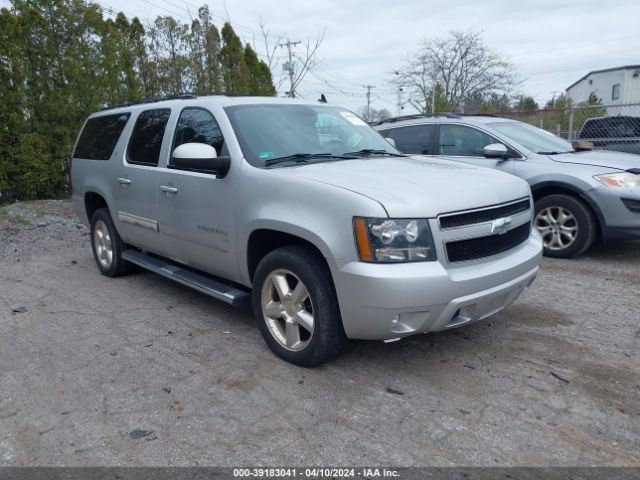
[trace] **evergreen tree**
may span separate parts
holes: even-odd
[[[274,96],[276,93],[272,78],[271,73],[267,65],[263,62],[259,60],[255,52],[248,43],[244,51],[244,60],[249,77],[249,90],[252,94],[268,96]]]
[[[245,62],[242,44],[231,25],[227,22],[224,25],[221,31],[223,44],[220,54],[221,70],[224,83],[224,91],[230,93],[245,94],[250,93],[249,76],[248,70]]]
[[[76,136],[87,115],[101,108],[146,97],[195,90],[202,92],[226,91],[232,93],[275,94],[270,71],[249,45],[243,49],[241,41],[227,22],[220,36],[206,5],[199,10],[198,19],[189,26],[167,16],[157,18],[148,32],[137,18],[129,19],[121,12],[112,19],[103,17],[103,7],[83,0],[11,0],[12,9],[0,9],[0,201],[61,195],[67,188],[67,165]]]

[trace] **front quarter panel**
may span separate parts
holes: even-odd
[[[353,231],[353,216],[386,217],[386,212],[381,204],[362,195],[342,188],[288,174],[287,170],[305,167],[290,167],[270,169],[258,169],[243,161],[243,173],[240,187],[241,193],[238,208],[239,242],[241,282],[247,286],[251,284],[246,252],[251,233],[260,229],[269,229],[294,235],[308,241],[318,248],[325,258],[334,277],[343,264],[358,260]]]

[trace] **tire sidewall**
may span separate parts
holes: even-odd
[[[311,254],[303,248],[295,247],[283,247],[268,254],[259,264],[254,275],[252,301],[254,315],[259,328],[266,342],[272,351],[285,360],[300,366],[314,366],[327,361],[337,355],[341,349],[341,345],[346,338],[343,329],[335,291],[328,270]],[[292,351],[285,348],[274,338],[263,315],[261,298],[264,282],[271,272],[284,268],[294,273],[303,282],[309,293],[313,309],[314,323],[314,331],[308,346],[303,351]]]
[[[544,197],[535,202],[535,213],[534,222],[540,212],[546,208],[553,207],[560,207],[570,211],[576,220],[578,229],[577,235],[575,240],[569,247],[559,250],[554,250],[544,247],[544,255],[549,257],[564,258],[571,258],[576,256],[583,252],[590,247],[595,238],[595,222],[591,213],[583,202],[571,196],[558,194]]]
[[[91,225],[90,234],[92,250],[97,267],[103,275],[110,276],[118,276],[123,274],[125,269],[124,261],[121,256],[123,249],[123,244],[107,209],[98,209],[93,215],[91,219]],[[109,268],[105,268],[100,262],[96,253],[95,238],[94,236],[95,226],[98,221],[102,221],[106,226],[110,235],[113,252],[113,259]]]

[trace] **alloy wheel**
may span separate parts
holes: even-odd
[[[575,242],[578,232],[578,224],[574,215],[568,210],[562,207],[556,206],[551,206],[540,211],[536,217],[535,222],[535,226],[542,236],[545,248],[552,250],[562,250],[567,248]]]
[[[284,269],[278,269],[270,273],[264,281],[261,296],[262,313],[267,326],[271,334],[281,346],[291,351],[302,351],[309,345],[314,333],[314,322],[313,307],[308,289],[300,279],[291,271]]]

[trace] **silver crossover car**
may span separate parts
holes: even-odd
[[[535,226],[543,238],[545,255],[557,257],[573,257],[587,250],[597,237],[605,241],[620,238],[640,238],[640,156],[609,151],[574,151],[570,143],[548,132],[524,123],[494,116],[443,114],[400,117],[380,122],[374,127],[406,154],[435,155],[439,157],[496,169],[525,179],[531,187],[535,204]]]
[[[347,338],[391,340],[414,334],[453,328],[489,317],[514,301],[535,280],[542,251],[541,237],[532,227],[533,201],[528,183],[511,175],[459,163],[404,156],[352,112],[337,106],[272,98],[185,95],[174,99],[121,106],[92,114],[86,122],[75,147],[71,172],[75,212],[91,228],[91,239],[96,265],[104,276],[120,276],[133,263],[230,304],[251,303],[257,323],[269,347],[280,357],[299,365],[316,365],[339,354]]]

